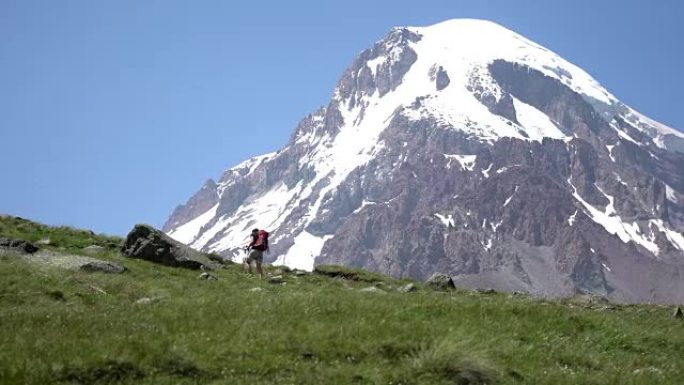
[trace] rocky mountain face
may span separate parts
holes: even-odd
[[[578,293],[599,294],[621,302],[671,302],[684,300],[684,134],[647,118],[619,101],[586,73],[550,51],[494,23],[475,20],[452,20],[427,27],[394,28],[386,37],[358,55],[340,79],[330,103],[301,120],[286,146],[275,153],[255,157],[226,171],[217,182],[210,181],[184,205],[175,210],[163,228],[170,236],[195,248],[237,260],[250,228],[257,227],[272,231],[272,249],[266,261],[307,269],[330,263],[361,267],[398,277],[425,279],[437,271],[450,274],[457,285],[523,291],[546,296],[563,296]]]

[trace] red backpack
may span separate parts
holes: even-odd
[[[268,238],[269,234],[267,231],[263,230],[259,230],[257,234],[257,237],[256,241],[252,247],[253,248],[255,249],[264,251],[268,249]]]

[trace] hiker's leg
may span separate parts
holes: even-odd
[[[256,270],[258,274],[259,274],[261,278],[264,278],[264,276],[262,268],[262,262],[258,261],[256,261]]]
[[[253,263],[258,259],[256,258],[258,255],[258,250],[252,249],[249,253],[247,257],[248,269],[249,273],[252,274],[252,267]]]

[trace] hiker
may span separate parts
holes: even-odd
[[[243,261],[244,270],[252,274],[252,263],[255,263],[256,267],[256,271],[262,279],[264,276],[262,268],[263,258],[263,253],[268,250],[268,232],[254,228],[250,235],[250,242],[246,247],[248,255]]]

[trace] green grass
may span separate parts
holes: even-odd
[[[284,286],[270,284],[241,272],[238,265],[217,271],[218,281],[197,280],[199,272],[165,267],[122,257],[115,249],[103,254],[103,258],[120,262],[129,270],[121,275],[90,274],[39,267],[11,257],[0,258],[0,384],[21,384],[415,384],[681,384],[684,373],[684,323],[671,317],[669,308],[656,306],[626,306],[582,305],[567,301],[548,301],[500,293],[482,294],[460,290],[446,293],[433,292],[421,285],[417,293],[400,293],[394,290],[405,282],[357,270],[323,267],[324,273],[299,277],[286,272]],[[93,235],[70,229],[46,229],[69,250]],[[376,284],[388,294],[366,293],[357,290]],[[156,298],[156,302],[147,305],[135,304],[142,297]],[[96,241],[109,242],[112,238],[94,236]],[[0,237],[18,233],[6,233],[4,226]]]

